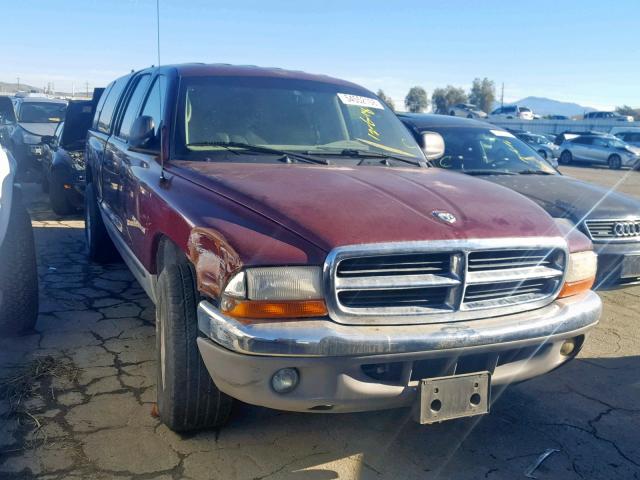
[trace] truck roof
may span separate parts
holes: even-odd
[[[253,65],[212,64],[196,63],[187,63],[185,64],[163,65],[160,69],[175,69],[179,76],[184,77],[211,76],[237,76],[256,77],[285,78],[295,80],[305,80],[322,82],[358,88],[363,89],[359,85],[343,80],[324,75],[312,74],[305,72],[272,67],[261,67]]]
[[[434,114],[397,113],[397,116],[402,120],[410,121],[417,129],[424,129],[437,126],[442,127],[455,127],[480,128],[489,129],[489,128],[502,130],[503,129],[486,122],[460,117],[446,115]]]

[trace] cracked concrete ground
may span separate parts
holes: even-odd
[[[58,219],[33,185],[25,191],[30,203],[38,250],[41,285],[41,312],[35,334],[13,339],[0,338],[0,378],[8,378],[39,359],[50,358],[68,373],[37,378],[15,414],[6,401],[0,401],[0,478],[7,480],[36,478],[41,479],[351,479],[413,478],[502,479],[525,478],[523,473],[547,447],[559,449],[535,472],[539,479],[640,479],[640,287],[604,294],[605,314],[577,360],[549,375],[512,387],[501,396],[486,417],[422,427],[410,420],[406,410],[342,415],[291,414],[238,404],[231,422],[225,429],[184,436],[173,434],[153,416],[155,372],[153,306],[123,264],[100,266],[86,262],[81,219]],[[574,175],[611,185],[625,173],[583,168],[564,169]],[[640,173],[629,173],[619,189],[640,196]]]

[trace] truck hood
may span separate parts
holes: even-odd
[[[516,175],[514,176],[493,176],[479,177],[496,184],[510,188],[531,199],[547,211],[552,217],[566,217],[577,223],[583,219],[591,218],[596,219],[621,219],[631,216],[640,217],[640,201],[626,195],[615,192],[606,188],[563,175]]]
[[[17,124],[23,129],[29,133],[40,136],[53,136],[58,125],[58,123],[31,123],[21,122]]]
[[[335,247],[352,244],[405,241],[504,237],[559,236],[560,232],[551,218],[533,202],[511,191],[465,175],[437,169],[391,168],[373,166],[347,167],[306,165],[223,163],[172,161],[169,171],[245,206],[261,214],[327,251]],[[453,224],[437,219],[432,212],[441,210],[454,214],[457,220]]]

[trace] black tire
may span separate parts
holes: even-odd
[[[566,150],[561,153],[561,154],[559,158],[559,163],[566,165],[570,164],[573,160],[571,152],[567,150]]]
[[[608,165],[610,169],[617,170],[621,169],[622,165],[621,159],[619,155],[615,154],[612,154],[608,159]]]
[[[33,231],[29,215],[19,198],[14,196],[12,200],[12,209],[7,232],[0,248],[0,311],[0,335],[21,334],[32,330],[36,324],[38,312],[38,284],[36,258]]]
[[[546,151],[542,150],[539,150],[538,152],[541,157],[546,160],[547,159],[547,155]]]
[[[468,114],[466,118],[471,119],[475,118],[474,117],[472,114]]]
[[[109,236],[103,221],[98,207],[93,184],[89,183],[86,187],[85,194],[85,238],[87,246],[88,256],[90,260],[98,263],[108,263],[114,261],[117,257],[117,252],[113,243]]]
[[[163,423],[176,432],[180,432],[219,427],[227,421],[231,412],[233,399],[219,390],[212,380],[199,353],[196,341],[198,336],[197,315],[197,305],[199,301],[194,270],[191,264],[175,264],[166,266],[159,277],[157,294],[156,319],[157,395],[157,402],[159,414]]]
[[[452,116],[456,116],[456,115],[455,111],[451,110],[453,111],[450,111],[449,115]]]
[[[49,176],[48,181],[48,188],[50,203],[53,210],[57,215],[64,216],[75,212],[75,209],[71,203],[67,192],[64,188],[63,182],[54,170]]]

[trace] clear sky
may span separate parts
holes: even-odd
[[[197,61],[275,66],[327,74],[354,81],[374,91],[381,87],[399,105],[410,86],[422,85],[430,95],[435,87],[451,84],[468,88],[473,78],[486,76],[495,81],[498,92],[504,81],[506,102],[532,94],[604,109],[623,104],[640,107],[640,0],[545,0],[529,1],[507,0],[386,1],[372,0],[276,1],[272,0],[250,1],[160,0],[161,63]],[[125,72],[157,63],[155,0],[0,0],[2,43],[0,50],[0,81],[15,82],[18,75],[22,82],[41,87],[52,81],[57,90],[83,89],[86,81],[92,86],[101,86]]]

